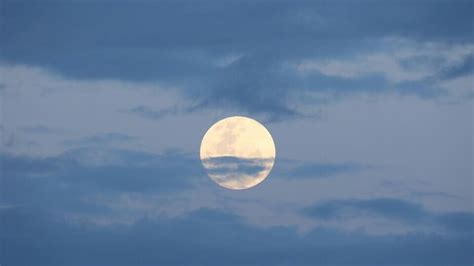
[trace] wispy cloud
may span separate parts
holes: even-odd
[[[370,215],[368,216],[379,217],[388,220],[395,220],[403,223],[419,225],[437,226],[450,231],[471,233],[474,228],[474,213],[468,212],[459,212],[437,213],[425,209],[422,205],[401,199],[391,198],[373,198],[369,199],[353,199],[333,200],[325,201],[303,209],[302,213],[307,216],[316,219],[326,220],[341,219],[348,219]]]
[[[176,107],[167,108],[165,109],[155,110],[147,106],[138,106],[131,108],[125,111],[128,113],[139,116],[144,118],[153,119],[160,119],[168,115],[174,115],[178,113],[178,108]]]
[[[442,81],[453,78],[467,76],[472,80],[472,56],[474,49],[473,44],[461,44],[455,45],[438,42],[418,42],[401,38],[387,38],[374,45],[374,51],[361,53],[350,57],[308,60],[304,60],[295,67],[303,73],[317,72],[330,76],[351,79],[357,82],[359,78],[374,76],[381,76],[387,81],[386,88],[393,91],[424,96],[431,94],[437,96],[453,94],[457,88],[442,86]],[[426,87],[425,91],[415,87]]]
[[[301,161],[279,158],[273,171],[275,176],[281,178],[299,180],[297,179],[327,178],[337,176],[343,174],[352,174],[360,172],[366,170],[371,166],[358,163],[349,162],[341,163],[329,163],[319,162]]]

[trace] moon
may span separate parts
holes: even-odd
[[[237,190],[247,189],[255,186],[262,182],[270,173],[275,161],[276,151],[272,136],[264,126],[255,120],[244,116],[232,116],[221,120],[212,125],[205,134],[202,140],[200,148],[200,159],[209,177],[219,185],[226,188]]]

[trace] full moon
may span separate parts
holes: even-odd
[[[217,122],[208,129],[202,140],[200,148],[200,157],[202,164],[206,170],[209,177],[219,185],[225,188],[239,190],[253,187],[262,182],[269,174],[274,164],[276,154],[275,147],[272,137],[268,130],[261,124],[253,119],[241,116],[233,116],[221,120]]]

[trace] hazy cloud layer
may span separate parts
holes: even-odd
[[[206,170],[213,174],[242,174],[253,175],[265,169],[263,165],[269,160],[251,160],[225,157],[211,159],[215,166],[205,170],[197,155],[174,151],[167,151],[160,154],[114,149],[98,144],[93,146],[71,149],[59,155],[44,157],[36,157],[21,155],[1,154],[2,174],[1,201],[8,205],[26,207],[33,210],[40,209],[46,209],[61,215],[65,213],[89,215],[89,207],[93,214],[97,208],[101,209],[106,201],[115,198],[118,204],[128,198],[131,205],[134,198],[139,198],[143,196],[141,200],[143,204],[150,204],[154,196],[174,197],[180,201],[180,193],[191,193],[190,189],[199,190],[209,187],[217,187],[206,174]],[[317,174],[316,177],[326,177],[320,173],[326,172],[329,178],[338,171],[332,165],[298,162],[287,163],[288,168],[292,166],[306,168]],[[292,177],[298,179],[297,174],[302,174],[302,178],[311,178],[308,172],[305,177],[304,171],[297,170]],[[278,178],[282,172],[277,172],[270,178]],[[193,201],[192,197],[183,197]],[[139,212],[141,206],[135,206]],[[347,168],[341,171],[347,172]],[[139,218],[145,214],[141,213]]]
[[[264,229],[247,224],[240,217],[220,211],[208,209],[201,209],[180,217],[172,218],[145,219],[129,226],[98,227],[72,225],[63,220],[53,220],[48,213],[39,212],[32,214],[19,209],[0,210],[2,215],[1,224],[2,232],[0,239],[5,246],[2,250],[2,261],[11,265],[19,265],[32,263],[50,265],[77,265],[81,264],[96,265],[110,264],[119,265],[146,264],[191,265],[314,265],[368,264],[389,265],[399,264],[408,265],[468,265],[472,263],[472,233],[460,235],[417,234],[373,236],[360,232],[348,233],[322,228],[316,229],[303,235],[288,227],[275,227]]]
[[[11,265],[317,265],[473,265],[472,160],[472,122],[474,35],[472,25],[473,1],[271,1],[119,1],[4,1],[1,8],[0,107],[0,264]],[[207,176],[198,156],[200,140],[208,128],[216,121],[230,115],[247,115],[263,122],[272,134],[278,152],[271,175],[259,186],[238,192],[220,188]],[[223,157],[216,172],[254,173],[262,170],[258,163]]]

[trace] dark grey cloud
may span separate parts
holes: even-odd
[[[349,79],[330,77],[319,74],[303,76],[288,69],[287,65],[308,58],[339,58],[356,54],[363,54],[374,49],[378,40],[388,37],[399,37],[422,41],[436,41],[446,43],[472,43],[472,1],[419,1],[408,3],[404,1],[392,1],[381,3],[369,1],[327,3],[320,1],[299,1],[253,2],[205,1],[198,4],[192,1],[128,2],[112,3],[100,1],[72,2],[66,1],[5,1],[2,14],[3,30],[1,34],[2,61],[43,66],[59,72],[69,77],[91,79],[113,78],[140,81],[157,81],[165,85],[180,88],[183,96],[195,103],[187,111],[216,108],[259,116],[268,121],[315,116],[312,112],[304,112],[294,106],[305,90],[342,95],[357,91],[384,92],[391,88],[390,83],[380,77]],[[144,117],[155,118],[174,113],[149,110],[144,107],[136,107],[131,112]],[[431,90],[406,86],[405,92],[424,95]],[[306,99],[312,106],[318,101]]]
[[[95,63],[108,63],[106,68],[94,75],[101,75],[122,69],[133,70],[128,75],[146,75],[154,72],[158,75],[165,70],[170,74],[179,74],[188,70],[197,71],[204,55],[234,52],[249,54],[258,52],[270,59],[299,55],[337,53],[344,47],[344,52],[353,48],[343,41],[349,40],[359,45],[359,40],[395,35],[432,40],[472,40],[471,10],[472,1],[419,1],[412,3],[397,1],[378,3],[371,1],[353,2],[345,1],[334,4],[310,1],[291,2],[277,1],[273,3],[257,2],[234,3],[225,1],[205,1],[198,5],[191,1],[132,2],[123,2],[112,5],[102,1],[75,2],[61,1],[40,2],[36,1],[6,1],[4,8],[4,32],[5,58],[33,62],[65,63],[66,58],[84,59],[72,61],[66,71],[74,71],[70,66],[76,62],[76,72],[80,69],[91,76],[101,67],[89,63],[90,70],[85,72],[86,65],[77,65],[91,60],[95,54],[101,57]],[[175,64],[164,64],[180,59],[187,68],[175,69]],[[32,40],[37,44],[35,49],[26,50],[26,44]],[[119,64],[127,59],[134,60],[127,65]],[[150,66],[161,66],[154,71]],[[114,60],[112,55],[123,56]],[[139,74],[146,67],[147,73]],[[107,20],[102,19],[104,14],[108,15]],[[110,63],[119,63],[116,67]],[[58,24],[58,19],[64,23]]]
[[[3,202],[13,205],[27,206],[31,208],[48,209],[60,213],[66,211],[75,212],[77,207],[86,213],[89,208],[94,212],[95,206],[83,202],[84,197],[93,197],[99,194],[105,196],[117,193],[140,193],[144,194],[157,193],[165,194],[180,190],[188,189],[207,179],[199,160],[189,154],[171,151],[161,154],[154,154],[121,150],[100,149],[94,148],[84,148],[71,150],[57,156],[40,158],[2,154],[0,158],[1,166],[1,180],[0,195]]]
[[[436,213],[425,209],[422,205],[404,200],[392,198],[374,198],[370,199],[350,199],[326,201],[303,209],[302,213],[307,216],[317,219],[327,220],[338,219],[342,217],[355,217],[363,215],[377,216],[410,224],[429,225],[433,225],[440,226],[450,231],[459,232],[472,233],[474,228],[474,213],[466,212]]]
[[[161,217],[154,219],[144,219],[129,226],[84,226],[72,224],[60,219],[52,219],[48,213],[28,211],[20,208],[0,210],[0,221],[2,249],[0,255],[3,263],[10,265],[23,265],[27,264],[46,265],[153,265],[157,264],[176,265],[375,265],[472,265],[472,232],[464,235],[415,234],[371,236],[360,232],[343,232],[320,227],[305,234],[300,234],[290,227],[279,227],[261,228],[247,224],[242,218],[225,212],[209,209],[201,209],[179,217],[171,218]]]

